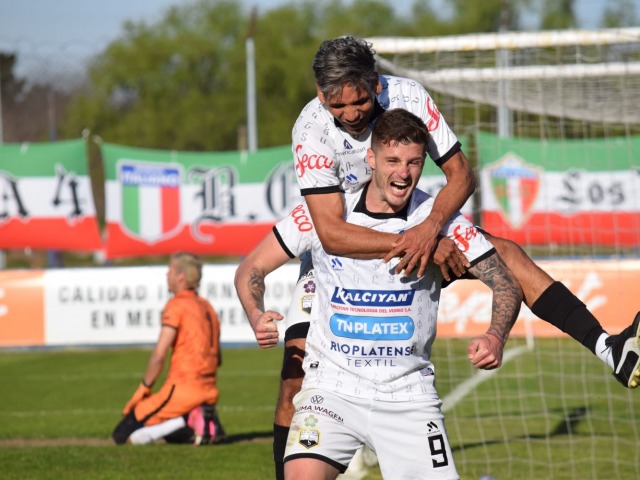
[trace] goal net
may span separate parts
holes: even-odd
[[[478,189],[463,211],[478,224],[495,235],[514,240],[556,279],[562,281],[585,303],[611,334],[629,324],[638,309],[640,222],[640,28],[583,31],[510,32],[446,37],[404,38],[370,37],[381,73],[412,78],[426,87],[446,120],[458,136],[478,178]],[[448,334],[448,325],[479,313],[449,308],[452,294],[446,290],[442,294],[437,341],[434,346],[434,361],[438,374],[438,391],[442,399],[460,478],[635,478],[640,470],[640,428],[636,419],[640,391],[627,390],[613,379],[610,369],[583,346],[536,318],[525,306],[505,351],[505,364],[495,372],[476,372],[466,361],[466,339]],[[444,180],[430,182],[435,193]],[[465,338],[467,330],[457,329],[457,335]]]

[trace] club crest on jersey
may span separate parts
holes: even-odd
[[[320,434],[319,430],[310,428],[306,428],[299,431],[299,441],[298,439],[299,444],[303,446],[308,449],[315,447],[319,444],[319,440]]]
[[[315,295],[311,294],[312,295],[303,295],[301,299],[301,311],[305,312],[306,314],[310,314],[311,312]]]
[[[539,194],[542,173],[540,169],[528,163],[511,151],[497,161],[487,167],[492,193],[503,217],[512,228],[521,228],[529,218]]]
[[[180,165],[122,160],[118,164],[117,169],[121,192],[122,225],[129,235],[151,243],[171,237],[180,230],[181,222],[180,189],[182,182],[182,171]]]
[[[359,306],[382,307],[387,307],[408,306],[412,304],[415,293],[415,290],[372,290],[346,289],[336,286],[330,302],[337,304]]]

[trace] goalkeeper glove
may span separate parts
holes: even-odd
[[[127,415],[139,402],[145,398],[149,397],[151,394],[151,387],[147,386],[142,382],[137,389],[131,398],[125,406],[123,411],[123,415]]]

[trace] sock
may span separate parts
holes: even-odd
[[[284,458],[288,434],[289,432],[289,427],[274,424],[273,456],[275,464],[276,480],[284,480]]]
[[[596,355],[613,370],[615,366],[612,355],[611,348],[606,345],[606,339],[610,336],[606,333],[601,334],[596,343]]]
[[[129,438],[130,442],[135,445],[139,445],[148,444],[160,439],[178,430],[186,425],[185,419],[182,417],[175,417],[159,424],[141,428],[132,433]]]
[[[582,344],[597,356],[596,344],[601,335],[605,332],[598,321],[578,298],[561,283],[556,281],[549,286],[532,305],[531,311],[537,316],[560,329]]]

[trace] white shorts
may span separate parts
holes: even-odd
[[[385,480],[434,479],[459,479],[454,462],[440,407],[442,402],[438,399],[406,402],[387,402],[370,399],[342,396],[316,388],[303,388],[294,398],[295,413],[292,422],[285,454],[285,462],[298,458],[316,458],[324,461],[344,472],[358,448],[366,443],[377,455],[382,475]]]
[[[304,254],[300,257],[301,261],[300,275],[293,293],[290,305],[285,320],[285,341],[291,338],[306,338],[306,334],[311,318],[312,308],[316,290],[315,276],[311,259],[311,255]]]

